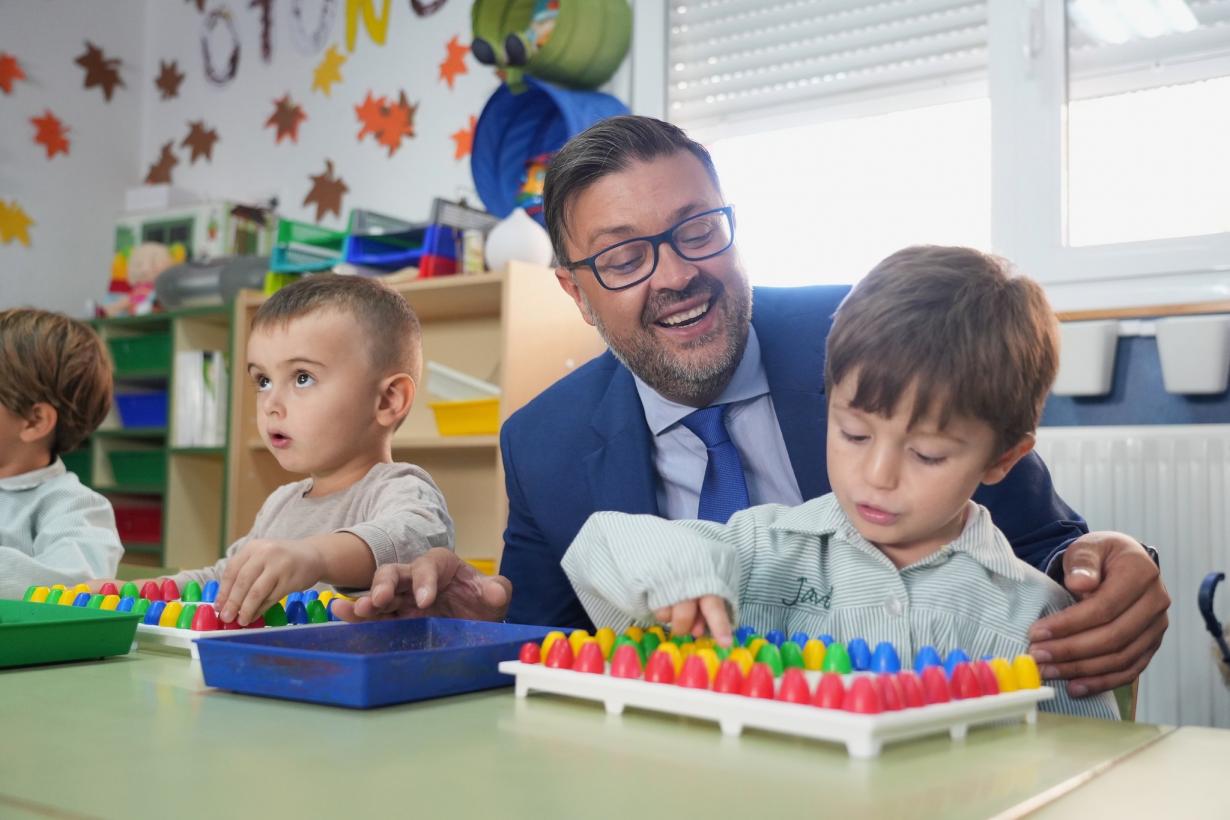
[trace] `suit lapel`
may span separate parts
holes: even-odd
[[[806,501],[829,492],[826,464],[825,441],[827,421],[827,408],[823,385],[825,333],[817,333],[818,316],[787,317],[757,301],[753,321],[761,348],[761,356],[778,421],[802,498]]]
[[[644,412],[630,372],[621,365],[615,369],[609,387],[591,422],[594,430],[604,443],[584,458],[595,510],[610,510],[638,514],[658,515],[651,435],[644,418]]]

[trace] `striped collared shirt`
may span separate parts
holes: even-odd
[[[562,564],[593,623],[618,628],[651,621],[654,609],[711,593],[729,601],[735,620],[765,631],[828,633],[845,642],[860,636],[872,646],[888,640],[907,663],[921,646],[931,645],[943,654],[960,647],[972,658],[987,656],[1011,658],[1028,651],[1028,630],[1036,620],[1071,605],[1072,597],[1051,579],[1019,560],[985,508],[971,501],[965,528],[956,540],[914,564],[900,570],[876,547],[861,537],[831,493],[795,507],[765,505],[740,511],[725,525],[704,521],[669,521],[656,517],[600,512],[590,518],[566,553]],[[1056,698],[1041,705],[1044,710],[1117,720],[1119,716],[1112,693],[1074,700],[1059,683]]]

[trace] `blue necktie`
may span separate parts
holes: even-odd
[[[738,452],[729,435],[725,422],[725,413],[730,405],[716,405],[696,410],[683,419],[682,423],[703,442],[707,449],[708,461],[700,496],[698,518],[725,524],[733,513],[750,506],[747,486],[742,463]]]

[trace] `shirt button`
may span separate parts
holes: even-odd
[[[885,610],[890,616],[899,617],[904,613],[905,609],[904,603],[898,598],[894,597],[890,597],[886,599],[884,604]]]

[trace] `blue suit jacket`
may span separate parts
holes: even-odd
[[[593,628],[559,563],[584,521],[597,510],[658,514],[651,436],[631,373],[608,351],[554,384],[508,419],[501,430],[501,447],[510,507],[500,574],[512,580],[514,591],[508,618],[511,622]],[[776,413],[802,497],[808,500],[829,492],[825,445],[827,421],[824,375],[825,342],[835,310],[849,287],[755,289],[753,320]],[[998,485],[980,487],[974,499],[988,507],[997,526],[1005,533],[1020,558],[1044,571],[1051,557],[1088,529],[1083,520],[1057,496],[1042,460],[1031,453]]]

